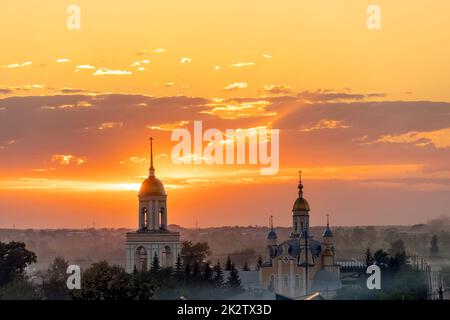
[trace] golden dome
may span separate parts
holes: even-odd
[[[310,207],[306,199],[305,199],[301,197],[297,198],[295,202],[292,210],[295,211],[310,211]]]
[[[142,184],[139,192],[139,196],[166,196],[166,194],[163,183],[160,180],[153,176],[149,176],[148,178],[144,180]]]

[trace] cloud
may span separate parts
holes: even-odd
[[[450,148],[450,128],[446,128],[432,131],[413,131],[402,134],[396,135],[384,135],[375,141],[371,142],[368,142],[368,144],[377,143],[399,143],[412,144],[418,147],[434,146],[436,148]]]
[[[272,57],[271,55],[265,54],[260,55],[264,58],[269,59],[273,58]]]
[[[367,95],[361,94],[341,92],[333,92],[326,90],[318,90],[314,92],[306,90],[298,93],[297,97],[300,99],[313,102],[339,101],[346,100],[363,100]]]
[[[56,62],[59,63],[67,63],[71,62],[71,60],[67,58],[59,58],[61,59],[57,59]]]
[[[166,123],[154,125],[147,125],[147,127],[148,129],[164,131],[171,131],[185,127],[189,122],[184,120],[179,122],[173,123]]]
[[[239,68],[244,67],[254,66],[256,64],[253,62],[238,62],[236,63],[230,65],[230,66],[235,68]]]
[[[191,63],[192,61],[193,60],[187,57],[183,57],[180,59],[180,63],[183,64]]]
[[[138,67],[144,65],[148,65],[150,62],[150,60],[146,59],[142,60],[135,61],[132,65],[131,63],[131,67]]]
[[[153,52],[156,53],[162,53],[166,52],[166,49],[162,48],[156,48],[158,49],[154,49]]]
[[[101,69],[97,69],[93,75],[95,76],[114,75],[120,76],[125,75],[131,75],[132,73],[131,71],[123,70],[115,70],[104,68],[99,68]]]
[[[321,120],[317,122],[314,126],[308,128],[304,128],[299,131],[304,132],[310,132],[315,130],[330,129],[344,129],[352,127],[350,126],[345,124],[344,121],[327,119],[321,119]]]
[[[25,61],[27,62],[19,63],[14,63],[0,66],[3,68],[14,69],[28,66],[32,65],[32,61]]]
[[[292,88],[290,86],[284,85],[276,85],[270,84],[272,85],[266,85],[259,91],[263,93],[276,95],[283,94],[288,94],[292,92]]]
[[[87,92],[87,90],[81,89],[66,88],[62,88],[61,91],[63,93],[80,93]]]
[[[9,88],[0,88],[0,94],[9,94],[13,92],[13,90]]]
[[[73,164],[80,165],[84,164],[86,161],[87,160],[70,154],[54,154],[53,156],[52,154],[51,160],[52,162],[56,162],[60,164],[65,166]]]
[[[275,112],[271,112],[267,111],[266,107],[270,105],[270,102],[265,100],[247,101],[227,100],[218,99],[206,105],[211,109],[200,112],[218,117],[224,119],[252,118],[274,116],[278,114]]]
[[[83,64],[85,65],[80,65],[76,66],[76,71],[83,70],[91,70],[96,69],[96,67],[88,64]]]
[[[224,86],[224,90],[233,90],[245,88],[249,85],[245,82],[236,82],[234,83],[233,83],[225,87]]]
[[[123,127],[123,122],[103,122],[98,128],[98,130],[103,130],[108,129],[119,128]]]

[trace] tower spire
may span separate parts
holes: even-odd
[[[302,176],[302,170],[299,170],[299,181],[298,190],[299,188],[298,194],[301,199],[303,197],[303,193],[302,189],[303,191]]]
[[[154,177],[156,175],[154,174],[155,170],[153,164],[153,137],[150,137],[150,162],[149,175],[150,177]]]
[[[327,229],[329,229],[329,214],[325,215],[327,216]]]
[[[271,230],[273,230],[273,217],[271,214],[269,218],[270,226]]]

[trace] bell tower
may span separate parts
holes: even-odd
[[[178,232],[173,232],[168,230],[167,208],[167,195],[163,184],[155,175],[155,170],[153,160],[153,138],[150,138],[150,164],[148,177],[142,183],[138,196],[138,229],[134,232],[128,232],[126,235],[126,270],[129,274],[134,271],[148,271],[155,256],[158,260],[161,267],[173,267],[179,254],[181,249],[180,236]]]
[[[294,203],[292,211],[293,213],[293,230],[290,237],[298,238],[303,230],[309,230],[309,215],[310,207],[307,201],[303,196],[302,172],[300,169],[299,171],[298,197]]]

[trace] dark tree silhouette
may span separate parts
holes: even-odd
[[[53,262],[48,269],[44,277],[43,285],[42,286],[45,297],[50,300],[65,300],[71,298],[66,284],[67,278],[67,269],[69,265],[65,259],[61,257],[55,257]]]
[[[438,256],[439,252],[438,243],[438,237],[436,235],[433,235],[432,239],[431,237],[431,242],[430,255],[434,257]]]
[[[184,241],[182,245],[181,254],[183,261],[184,265],[191,265],[191,266],[195,263],[201,264],[210,253],[210,249],[207,242],[201,242],[194,244],[190,241]]]
[[[365,260],[366,266],[369,266],[373,264],[374,263],[374,259],[370,249],[369,246],[366,250],[365,255]]]
[[[230,271],[228,275],[227,282],[227,287],[235,289],[237,289],[241,288],[241,282],[238,270],[237,269],[233,263],[231,263]]]
[[[151,272],[153,273],[157,273],[161,270],[160,265],[159,259],[156,253],[157,252],[155,252],[151,265]]]
[[[225,271],[231,271],[232,262],[230,256],[227,256],[226,264],[225,267]]]
[[[25,243],[12,241],[13,242],[6,243],[0,242],[0,286],[12,281],[18,277],[22,277],[25,269],[29,265],[36,262],[37,258],[35,253],[26,249]]]
[[[175,273],[180,274],[183,270],[183,265],[182,260],[180,254],[178,254],[175,265]]]
[[[250,271],[249,267],[248,266],[247,262],[245,262],[243,267],[243,271]]]
[[[216,287],[222,287],[224,284],[224,276],[223,271],[221,267],[219,260],[214,267],[214,269],[213,282]]]

